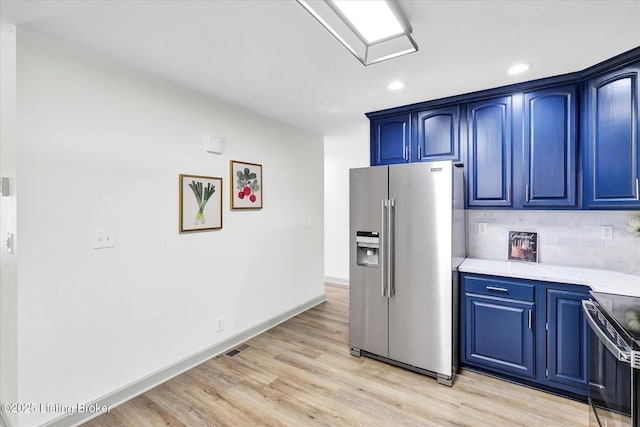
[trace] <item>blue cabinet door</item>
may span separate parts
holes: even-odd
[[[464,363],[492,369],[502,373],[528,378],[535,377],[535,360],[534,327],[532,319],[536,303],[500,298],[485,297],[467,293],[464,297],[463,352],[462,357]]]
[[[548,327],[547,338],[547,381],[552,387],[560,388],[586,396],[588,392],[589,381],[588,372],[589,364],[588,341],[588,329],[581,306],[581,300],[590,298],[588,293],[577,292],[554,289],[547,289],[547,323]]]
[[[410,162],[410,141],[411,125],[410,114],[393,117],[378,119],[372,121],[371,126],[372,141],[371,150],[371,165],[384,165]]]
[[[590,208],[606,207],[629,208],[640,208],[640,173],[639,169],[640,159],[639,129],[640,125],[639,83],[640,63],[606,75],[588,81],[586,86],[583,127],[584,171],[584,187],[585,207]]]
[[[414,161],[449,160],[460,160],[459,146],[460,124],[460,105],[451,106],[433,109],[416,113],[416,137],[414,146],[416,146]]]
[[[523,133],[522,156],[524,163],[524,188],[518,188],[514,198],[518,199],[516,206],[533,207],[564,207],[571,208],[577,206],[577,188],[576,179],[577,175],[576,106],[576,90],[574,85],[571,85],[525,93],[523,111]]]
[[[512,115],[511,96],[480,101],[468,104],[467,109],[468,137],[468,203],[468,207],[508,207],[512,205],[511,199],[512,175]]]

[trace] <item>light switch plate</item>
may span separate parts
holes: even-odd
[[[9,196],[9,179],[5,177],[1,177],[0,180],[0,196]]]
[[[114,247],[115,245],[115,229],[97,229],[93,231],[93,239],[92,248],[95,249]]]

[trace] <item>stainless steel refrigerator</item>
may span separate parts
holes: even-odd
[[[355,356],[368,356],[436,377],[439,383],[451,386],[457,369],[458,315],[458,279],[457,268],[465,256],[465,222],[463,190],[463,170],[449,161],[432,162],[350,169],[350,338],[351,354]]]

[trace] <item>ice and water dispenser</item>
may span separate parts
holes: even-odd
[[[379,263],[379,246],[380,240],[378,232],[357,231],[356,239],[357,251],[357,265],[368,267],[378,267]]]

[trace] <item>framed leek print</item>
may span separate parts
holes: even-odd
[[[203,176],[179,174],[179,229],[180,233],[187,232],[222,229],[222,178]]]
[[[538,258],[538,237],[536,232],[509,231],[508,252],[508,260],[515,260],[533,262],[537,262]]]
[[[232,160],[231,163],[231,209],[261,209],[263,205],[262,174],[262,165],[253,163],[240,162]]]

